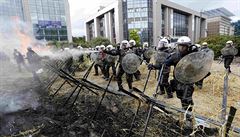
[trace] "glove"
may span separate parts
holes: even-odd
[[[156,69],[155,68],[155,66],[153,64],[149,64],[148,66],[148,70]]]

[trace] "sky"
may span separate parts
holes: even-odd
[[[100,5],[106,6],[118,0],[68,0],[70,5],[70,10],[72,29],[72,35],[75,36],[81,36],[85,35],[84,21],[90,16],[97,12],[98,9]],[[223,7],[227,9],[237,16],[231,18],[234,21],[240,20],[240,0],[169,0],[171,1],[189,8],[193,9],[197,11],[204,11],[216,8]]]

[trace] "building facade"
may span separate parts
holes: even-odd
[[[122,15],[121,5],[118,4],[118,2],[112,4],[107,7],[101,7],[101,8],[95,15],[88,19],[87,23],[85,24],[86,26],[86,40],[89,41],[94,38],[97,37],[103,37],[107,38],[113,43],[115,43],[123,39],[123,28]]]
[[[234,28],[231,24],[231,20],[230,17],[235,15],[226,9],[224,8],[218,8],[216,9],[215,9],[203,12],[207,17],[207,23],[208,29],[207,34],[208,36],[217,35],[234,35]]]
[[[11,0],[7,1],[0,2],[0,16],[11,17],[17,17],[27,23],[32,27],[33,33],[36,39],[40,40],[55,41],[67,41],[71,42],[72,40],[71,25],[70,19],[69,4],[67,0]]]
[[[177,38],[181,36],[188,36],[192,39],[193,43],[198,41],[200,37],[205,37],[207,29],[206,21],[206,17],[200,13],[190,9],[167,0],[118,0],[118,1],[110,5],[99,11],[95,15],[91,17],[85,22],[86,28],[86,37],[87,41],[91,40],[92,38],[100,36],[104,37],[109,38],[111,42],[116,43],[120,42],[125,39],[129,39],[129,30],[133,29],[137,30],[139,35],[141,38],[141,43],[147,42],[151,45],[156,45],[158,42],[161,36],[169,36],[173,38]],[[111,17],[112,22],[109,22],[107,16]],[[106,35],[109,33],[114,35]],[[104,26],[100,24],[103,22]],[[100,32],[104,30],[104,33]],[[114,38],[110,36],[115,36]]]
[[[6,0],[4,1],[0,1],[0,17],[8,18],[9,17],[17,17],[21,20],[24,20],[24,16],[23,7],[22,9],[23,5],[22,0]]]

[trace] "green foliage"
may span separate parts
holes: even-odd
[[[235,28],[234,35],[240,35],[240,20],[239,20],[236,22],[232,23],[232,24]]]
[[[85,40],[85,36],[81,37],[73,37],[73,43],[75,44],[73,44],[75,47],[80,46],[84,47],[82,48],[86,48],[90,47],[88,42]]]
[[[81,37],[74,37],[72,38],[74,43],[85,42],[85,36]]]
[[[224,45],[219,45],[209,44],[209,48],[213,50],[214,52],[214,57],[217,58],[220,56],[221,56],[221,49],[224,48]]]
[[[203,42],[207,42],[209,46],[209,48],[210,48],[214,51],[215,55],[215,58],[219,57],[221,54],[221,50],[225,45],[227,41],[232,40],[234,44],[239,51],[240,51],[240,36],[234,36],[218,35],[214,35],[216,36],[211,36],[204,38],[203,38],[197,43],[202,44]],[[239,56],[239,53],[238,54]]]
[[[54,40],[52,44],[56,46],[56,48],[61,48],[61,42],[55,40],[55,42]]]
[[[106,46],[111,44],[110,40],[106,38],[101,37],[97,37],[93,39],[89,42],[89,43],[91,47],[94,47],[98,45],[105,45]]]
[[[135,40],[136,41],[136,45],[139,46],[140,44],[140,36],[138,35],[138,31],[136,29],[132,29],[130,30],[129,31],[129,36],[130,40]]]

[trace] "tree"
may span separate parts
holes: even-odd
[[[221,50],[225,45],[227,41],[232,40],[237,49],[240,51],[240,40],[240,36],[236,36],[220,35],[214,35],[216,36],[211,36],[204,38],[203,38],[197,43],[202,44],[203,42],[207,42],[209,46],[209,48],[210,48],[214,51],[215,55],[215,58],[219,57],[221,54],[220,50],[221,52]],[[239,51],[238,56],[240,55],[240,53]]]
[[[52,43],[49,44],[53,44],[56,48],[61,48],[61,42],[59,41],[54,40]]]
[[[85,40],[85,36],[81,37],[73,37],[73,42],[76,43],[83,42],[87,42]]]
[[[236,22],[232,23],[232,24],[235,28],[234,35],[240,35],[240,20],[239,20]]]
[[[135,40],[136,42],[137,47],[139,44],[140,46],[140,36],[138,35],[138,31],[135,29],[131,29],[133,30],[129,30],[129,34],[130,40]]]
[[[81,46],[85,48],[89,47],[89,43],[85,40],[85,36],[81,37],[73,37],[73,42],[74,44],[72,45],[77,46],[77,45]]]
[[[93,39],[89,42],[91,47],[94,47],[98,45],[105,45],[106,46],[111,44],[110,40],[106,38],[101,37],[97,37]]]

